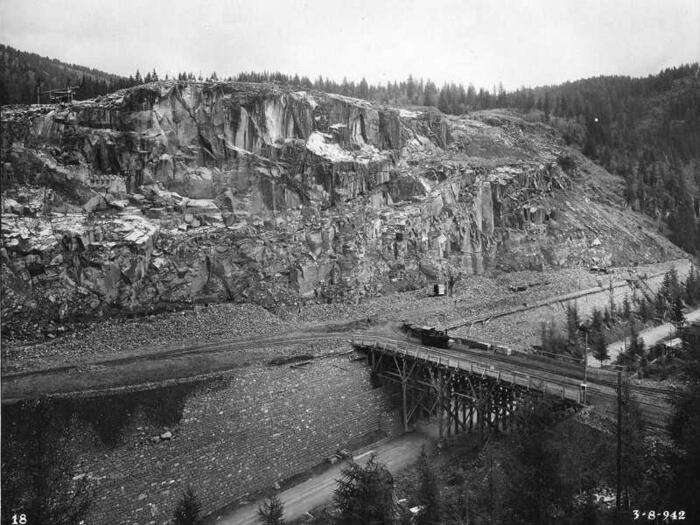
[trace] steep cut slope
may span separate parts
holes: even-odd
[[[337,95],[296,91],[271,84],[166,82],[145,85],[75,104],[7,107],[2,110],[2,228],[3,328],[8,335],[26,335],[51,320],[179,307],[194,301],[254,302],[267,307],[304,301],[354,301],[439,280],[455,279],[494,268],[502,270],[652,262],[684,255],[654,231],[653,223],[623,208],[622,183],[565,145],[555,131],[545,125],[528,123],[504,111],[483,112],[461,117],[446,117],[436,111],[414,112],[383,107]]]

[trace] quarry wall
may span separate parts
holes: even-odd
[[[408,112],[336,95],[298,91],[270,84],[174,82],[162,81],[71,104],[3,108],[0,159],[2,174],[0,270],[7,285],[0,310],[5,335],[13,339],[55,336],[60,327],[73,321],[183,308],[194,302],[252,302],[270,309],[303,301],[355,302],[391,291],[397,280],[418,288],[451,272],[470,276],[494,267],[503,271],[538,270],[593,265],[604,267],[665,260],[683,255],[641,217],[621,208],[621,181],[605,174],[554,134],[506,114],[486,122],[466,116],[451,120],[433,110]],[[586,181],[599,188],[604,194],[593,194],[585,188]]]

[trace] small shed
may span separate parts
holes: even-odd
[[[434,296],[444,296],[446,292],[446,288],[444,283],[435,283],[433,289]]]
[[[662,343],[665,355],[675,355],[682,350],[683,346],[683,342],[681,338],[673,338],[673,339],[666,341]]]

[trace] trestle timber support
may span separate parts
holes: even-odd
[[[517,425],[516,412],[519,408],[535,403],[546,396],[555,401],[553,406],[558,409],[566,409],[577,405],[577,401],[569,399],[564,395],[552,396],[541,382],[528,380],[521,384],[501,380],[500,374],[495,376],[477,372],[472,368],[451,367],[449,363],[424,358],[420,355],[397,351],[385,346],[363,343],[353,343],[357,349],[367,354],[374,384],[393,385],[400,390],[403,428],[406,432],[420,419],[437,419],[439,436],[441,440],[463,432],[478,432],[482,443],[490,433],[505,432]]]

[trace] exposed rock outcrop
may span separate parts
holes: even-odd
[[[616,193],[619,183],[577,153],[569,150],[549,127],[526,122],[506,112],[488,112],[465,117],[445,117],[435,110],[411,111],[382,107],[341,96],[299,91],[268,84],[157,82],[74,104],[3,108],[2,115],[2,229],[3,325],[16,333],[46,318],[58,323],[72,316],[141,311],[196,301],[245,301],[271,307],[304,299],[357,301],[364,296],[391,291],[392,280],[421,284],[451,273],[473,274],[491,266],[506,269],[660,260],[678,253],[667,241],[641,228],[643,218],[623,210]]]

